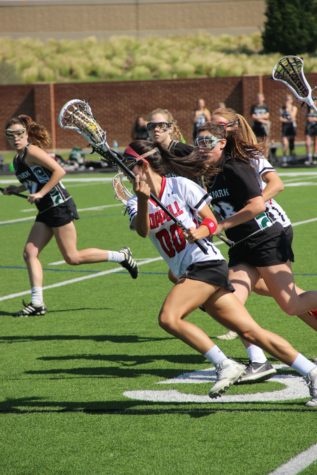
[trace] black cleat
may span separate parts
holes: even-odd
[[[38,306],[36,306],[31,303],[27,304],[26,304],[24,300],[23,303],[24,307],[18,312],[17,312],[12,316],[17,317],[25,317],[40,316],[44,316],[46,313],[47,309],[44,305]]]
[[[136,279],[138,276],[138,267],[136,261],[133,259],[132,254],[130,248],[126,247],[125,247],[117,251],[122,253],[125,255],[125,259],[119,264],[123,267],[127,269],[133,279]]]

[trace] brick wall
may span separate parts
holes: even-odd
[[[86,146],[85,141],[75,132],[63,130],[57,125],[57,117],[60,110],[67,101],[74,98],[87,100],[90,104],[97,120],[107,131],[109,144],[116,140],[120,146],[124,146],[129,142],[132,124],[137,115],[146,115],[152,110],[158,107],[169,109],[177,121],[186,139],[190,143],[192,127],[191,117],[197,98],[202,97],[206,100],[207,106],[211,110],[217,107],[220,101],[224,101],[228,107],[232,107],[238,112],[250,119],[249,111],[258,91],[263,90],[271,113],[272,127],[272,138],[278,141],[280,137],[280,124],[278,120],[279,108],[283,101],[288,90],[285,86],[267,77],[250,76],[241,78],[237,77],[221,78],[189,79],[150,81],[133,81],[98,83],[41,85],[0,86],[0,119],[3,127],[8,119],[20,113],[30,114],[34,119],[47,127],[53,138],[56,137],[56,148],[70,148],[75,145]],[[304,140],[304,116],[305,108],[299,108],[298,121],[298,140]],[[0,150],[6,150],[8,146],[5,140],[4,134],[0,134]],[[317,73],[306,75],[311,85],[317,84]]]

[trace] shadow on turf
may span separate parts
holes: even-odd
[[[263,413],[268,412],[272,412],[299,413],[316,411],[316,409],[305,407],[302,402],[290,402],[279,404],[275,402],[257,403],[247,402],[241,403],[240,407],[231,407],[225,406],[209,407],[194,407],[192,402],[188,408],[183,402],[180,406],[152,402],[120,401],[105,401],[83,402],[50,401],[37,397],[24,397],[26,398],[8,399],[0,403],[0,414],[21,414],[44,413],[77,413],[79,412],[91,415],[124,415],[147,416],[170,414],[183,414],[195,418],[207,416],[219,413],[232,413],[255,412]],[[235,402],[235,406],[239,405]]]
[[[27,335],[23,336],[19,335],[5,336],[0,336],[0,343],[20,343],[29,342],[69,340],[77,340],[81,341],[85,340],[91,340],[97,342],[129,343],[139,343],[159,341],[163,341],[173,339],[173,337],[151,337],[141,336],[132,334],[130,335]]]
[[[70,308],[57,310],[53,310],[50,312],[56,314],[61,313],[83,311],[105,311],[112,310],[112,307],[81,307],[79,308]],[[0,316],[11,316],[15,318],[27,321],[28,320],[32,320],[41,319],[44,317],[42,316],[20,317],[16,317],[15,312],[9,312],[2,310],[0,310]]]

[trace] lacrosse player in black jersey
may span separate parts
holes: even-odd
[[[158,108],[150,112],[147,127],[149,135],[149,139],[155,143],[158,147],[163,158],[167,159],[172,156],[176,156],[181,157],[190,154],[194,147],[185,143],[180,129],[170,111],[166,109]]]
[[[118,251],[111,251],[94,248],[77,250],[77,235],[74,220],[79,219],[75,204],[61,180],[65,174],[65,170],[43,149],[49,145],[49,136],[47,130],[41,125],[33,121],[30,116],[20,115],[8,121],[5,128],[6,137],[11,147],[17,151],[13,162],[15,174],[21,185],[11,185],[4,189],[3,193],[8,195],[23,191],[28,190],[28,201],[37,207],[38,212],[24,248],[23,256],[27,266],[31,288],[31,302],[23,307],[16,315],[24,317],[43,315],[47,312],[43,299],[43,272],[39,257],[42,250],[54,236],[62,256],[68,264],[75,265],[110,261],[119,263],[123,267],[127,269],[133,279],[138,276],[138,268],[129,248],[124,247]]]
[[[278,221],[284,228],[285,237],[288,242],[288,246],[292,247],[293,235],[292,225],[284,209],[276,202],[274,198],[276,194],[283,190],[284,186],[275,170],[267,159],[266,160],[259,149],[258,158],[251,161],[253,167],[255,171],[266,205],[266,210],[274,221]],[[251,128],[244,117],[229,108],[220,108],[213,111],[211,120],[213,124],[221,125],[225,128],[227,136],[230,132],[238,133],[241,140],[252,145],[256,145],[257,141]],[[275,371],[273,367],[268,361],[264,352],[257,346],[244,342],[249,356],[249,363],[241,381],[246,382],[254,382],[269,378]],[[270,292],[263,278],[259,276],[253,283],[252,291],[264,296],[270,296]],[[301,315],[298,315],[304,322],[316,330],[317,328],[316,310],[312,310]],[[239,276],[236,280],[232,279],[233,286],[236,288],[236,294],[245,305],[248,294],[244,292]],[[231,332],[220,337],[220,339],[233,339],[234,334]],[[298,294],[302,293],[305,291],[297,286],[295,287]]]

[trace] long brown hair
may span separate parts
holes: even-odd
[[[212,112],[211,117],[211,122],[213,121],[213,117],[223,117],[234,130],[236,129],[239,131],[241,139],[243,141],[253,145],[257,145],[258,143],[257,139],[252,129],[247,121],[243,115],[237,113],[234,109],[228,108],[217,108]],[[230,134],[231,131],[227,130],[227,134]]]
[[[158,148],[156,148],[154,143],[150,141],[139,140],[130,143],[128,148],[132,148],[138,155],[142,155],[155,148],[155,151],[145,159],[150,163],[151,168],[156,172],[161,175],[173,174],[193,179],[201,178],[203,175],[207,176],[215,174],[218,169],[212,170],[210,169],[210,165],[206,163],[206,158],[201,155],[196,149],[190,154],[184,157],[171,156],[167,159],[161,154]],[[127,153],[123,155],[127,162],[130,158],[134,159]],[[219,127],[220,134],[222,133],[224,139],[225,133],[223,127]]]
[[[35,122],[31,117],[27,115],[22,114],[12,118],[6,123],[5,129],[7,129],[14,124],[18,124],[25,128],[28,134],[29,142],[41,148],[45,148],[49,146],[50,142],[50,137],[48,132],[45,127]]]

